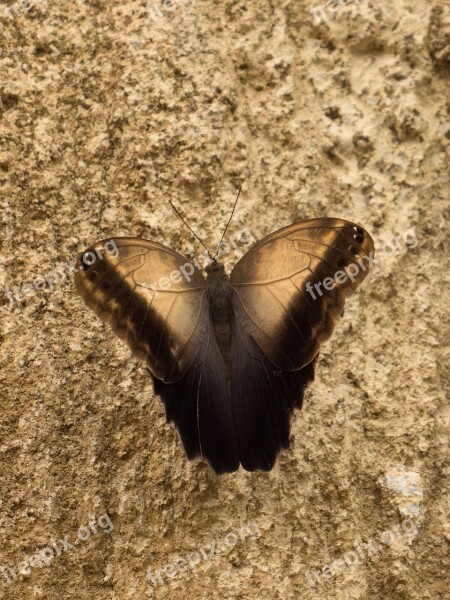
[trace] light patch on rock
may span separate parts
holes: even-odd
[[[416,518],[421,515],[421,504],[423,500],[423,487],[421,477],[419,473],[412,471],[407,471],[405,466],[400,464],[387,471],[385,476],[381,477],[379,481],[380,485],[388,490],[393,494],[395,503],[401,514],[407,517]]]

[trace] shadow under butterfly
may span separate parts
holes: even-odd
[[[190,263],[186,257],[156,242],[126,237],[113,238],[119,252],[115,257],[103,252],[103,259],[90,264],[83,260],[84,255],[107,244],[110,240],[99,242],[80,255],[75,281],[77,290],[88,306],[126,342],[137,357],[145,363],[153,379],[155,393],[160,396],[165,406],[167,420],[177,429],[188,459],[202,458],[219,474],[236,471],[241,464],[246,471],[271,470],[281,449],[288,448],[291,418],[295,408],[301,409],[305,387],[314,379],[314,365],[321,344],[331,335],[336,317],[342,312],[345,298],[351,295],[367,275],[374,252],[373,240],[361,226],[341,219],[319,218],[292,224],[269,235],[254,245],[237,263],[228,276],[215,256],[206,268],[206,279],[198,268],[189,278],[182,277],[180,269]],[[359,265],[358,274],[336,277],[332,289],[325,289],[323,281],[346,269],[351,265]],[[156,281],[161,284],[150,291],[148,283]]]

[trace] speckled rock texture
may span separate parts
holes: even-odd
[[[177,600],[442,600],[450,598],[449,406],[444,387],[448,380],[445,317],[450,301],[445,225],[448,218],[450,128],[447,102],[450,68],[450,7],[444,0],[346,1],[318,5],[298,0],[199,0],[57,1],[17,2],[0,6],[0,309],[1,313],[0,512],[0,599],[87,600],[166,598]],[[76,295],[71,274],[73,260],[86,246],[116,234],[156,240],[184,253],[203,251],[166,202],[171,198],[210,247],[218,242],[240,183],[243,193],[227,236],[247,227],[256,239],[297,220],[328,215],[361,223],[374,237],[378,262],[346,307],[331,340],[324,345],[303,408],[293,421],[290,450],[282,453],[273,471],[216,476],[205,464],[188,462],[143,366]],[[238,250],[225,257],[228,271],[239,257]]]

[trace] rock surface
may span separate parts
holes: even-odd
[[[445,100],[449,82],[450,10],[447,2],[336,2],[318,12],[299,0],[238,2],[182,1],[77,2],[42,0],[38,2],[9,2],[0,9],[0,309],[1,313],[0,520],[0,595],[1,599],[90,600],[141,598],[199,599],[448,600],[450,535],[449,454],[450,408],[444,390],[448,380],[445,317],[449,302],[445,225],[448,218],[450,128]],[[303,411],[293,421],[291,446],[269,474],[240,472],[218,478],[204,464],[189,463],[142,366],[76,295],[70,274],[72,261],[87,245],[115,234],[154,239],[185,253],[202,251],[166,202],[171,198],[210,247],[217,243],[241,181],[244,189],[229,236],[247,227],[257,239],[290,222],[320,216],[336,216],[359,222],[375,237],[378,262],[360,290],[350,300],[331,340],[323,347]],[[236,251],[225,258],[229,270],[239,256]],[[59,267],[66,275],[49,275]]]

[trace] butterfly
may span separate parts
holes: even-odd
[[[77,290],[87,305],[127,343],[136,357],[144,362],[153,380],[154,390],[164,403],[167,422],[175,425],[188,459],[204,459],[217,474],[235,472],[241,465],[246,471],[271,470],[281,449],[288,448],[291,421],[294,410],[302,407],[305,388],[314,379],[314,366],[321,344],[330,337],[337,317],[342,312],[345,299],[352,294],[365,278],[373,261],[374,245],[371,236],[357,224],[337,218],[319,218],[293,223],[265,237],[242,256],[228,276],[221,264],[212,256],[205,275],[188,258],[157,242],[128,237],[100,241],[80,255],[75,280]],[[117,252],[106,252],[113,242]],[[92,260],[95,251],[100,260]]]

